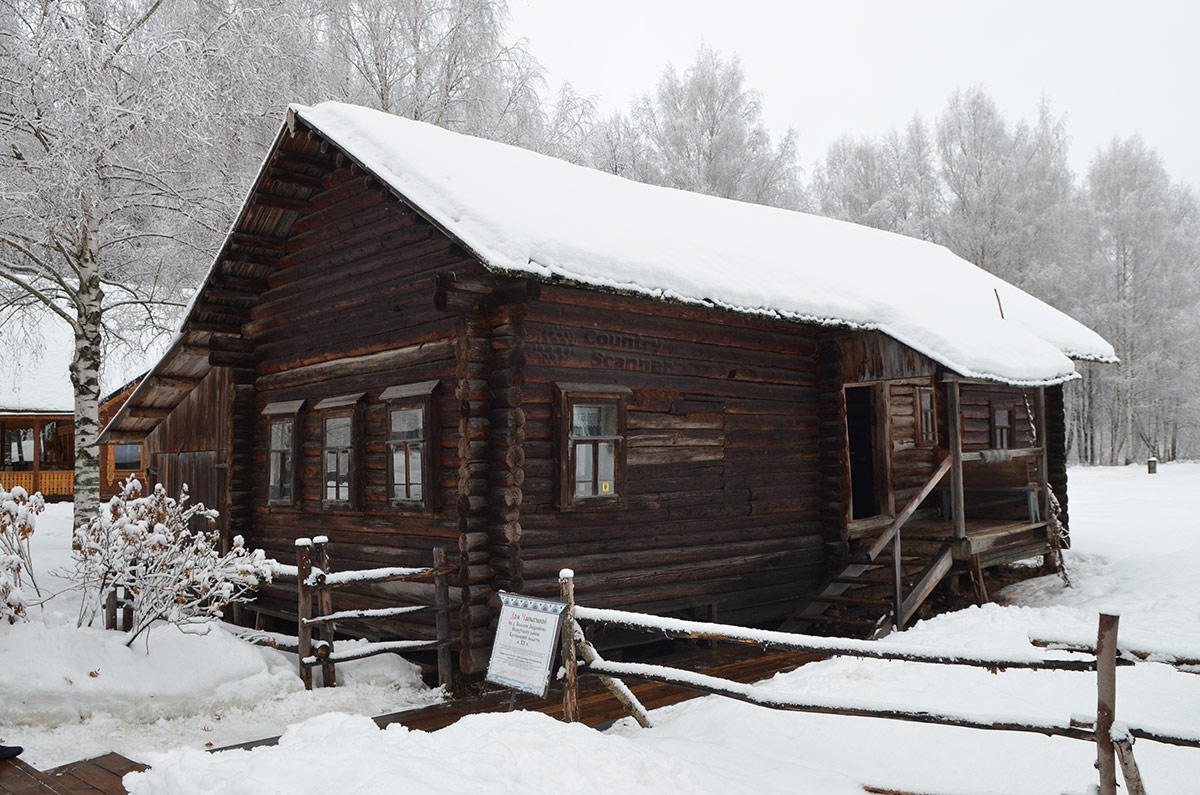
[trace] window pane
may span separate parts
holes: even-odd
[[[582,404],[577,404],[573,407],[572,416],[572,437],[612,437],[617,435],[617,406],[609,404],[592,405]]]
[[[331,451],[326,453],[325,458],[325,473],[324,477],[326,490],[325,497],[328,500],[337,500],[337,460],[338,456],[336,452]]]
[[[575,495],[579,497],[594,496],[593,484],[593,443],[576,443],[575,448]]]
[[[349,462],[349,451],[341,451],[338,455],[338,473],[339,495],[342,499],[348,496],[348,491],[350,471]]]
[[[4,457],[4,466],[12,466],[16,465],[18,469],[28,469],[26,465],[33,460],[33,432],[32,428],[14,429],[10,428],[5,430]]]
[[[392,448],[392,488],[390,497],[394,500],[402,500],[406,499],[407,470],[406,465],[407,460],[405,447],[401,445]]]
[[[423,417],[424,411],[421,407],[391,410],[391,438],[398,441],[423,440]]]
[[[281,454],[277,452],[271,452],[269,455],[269,500],[275,500],[280,499],[280,485],[282,481],[282,467]]]
[[[280,499],[291,500],[292,496],[292,480],[293,476],[292,463],[292,455],[290,451],[278,453],[281,460],[279,488],[278,490]]]
[[[611,442],[600,442],[598,446],[598,492],[600,496],[611,496],[616,493],[615,482],[615,444]]]
[[[287,420],[271,423],[271,430],[270,449],[277,450],[290,449],[292,445],[292,420]]]
[[[410,445],[409,448],[408,476],[409,482],[419,488],[422,482],[422,445]]]
[[[140,468],[141,464],[141,446],[137,444],[118,444],[113,446],[113,455],[114,459],[113,463],[114,469],[121,470],[135,470]]]
[[[351,443],[351,417],[334,417],[325,420],[325,434],[324,447],[349,447]]]
[[[997,427],[1009,427],[1011,423],[1010,418],[1010,412],[1007,410],[995,410],[995,423]]]

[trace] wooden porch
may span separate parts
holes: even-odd
[[[811,600],[782,625],[783,630],[809,632],[823,628],[841,633],[852,631],[875,638],[904,627],[941,581],[954,570],[969,573],[979,599],[987,599],[981,569],[1057,551],[1060,540],[1049,478],[1045,388],[1034,389],[1032,407],[1026,399],[1030,436],[1027,447],[1008,447],[1012,435],[1006,434],[1003,443],[964,451],[964,415],[960,403],[960,389],[965,380],[952,376],[945,379],[947,443],[933,472],[901,510],[847,526],[846,538],[858,546]]]

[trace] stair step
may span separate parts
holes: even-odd
[[[812,599],[813,603],[878,607],[890,608],[893,604],[891,600],[875,598],[859,597],[833,596],[818,596]]]
[[[804,621],[873,632],[890,619],[890,612],[876,620],[864,619],[854,619],[822,615],[804,616]]]

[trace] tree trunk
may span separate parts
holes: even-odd
[[[74,510],[74,528],[78,530],[96,517],[100,503],[99,420],[101,355],[102,349],[102,308],[103,296],[96,253],[96,235],[87,233],[80,248],[79,267],[79,283],[74,356],[69,369],[74,392],[75,439]]]

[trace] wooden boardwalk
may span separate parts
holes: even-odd
[[[9,795],[50,795],[60,793],[68,795],[123,795],[126,791],[120,781],[127,772],[146,770],[145,766],[113,752],[93,759],[73,763],[46,771],[38,771],[19,759],[0,762],[0,792]]]
[[[0,763],[0,795],[91,795],[95,793],[122,795],[121,777],[127,772],[145,770],[145,766],[114,753],[40,772],[18,759]],[[423,708],[379,716],[374,719],[381,727],[397,723],[414,730],[434,731],[452,724],[465,715],[516,710],[537,711],[561,717],[561,690],[554,689],[547,700],[519,694],[514,700],[510,692],[490,692],[480,696],[458,699]],[[814,655],[791,652],[768,653],[742,647],[716,651],[693,647],[668,662],[741,682],[755,682],[821,658]],[[627,714],[595,677],[582,677],[580,683],[579,705],[581,721],[592,727],[605,727]],[[663,684],[630,682],[631,689],[649,710],[697,697],[703,694]],[[278,736],[213,750],[243,749],[276,744]]]

